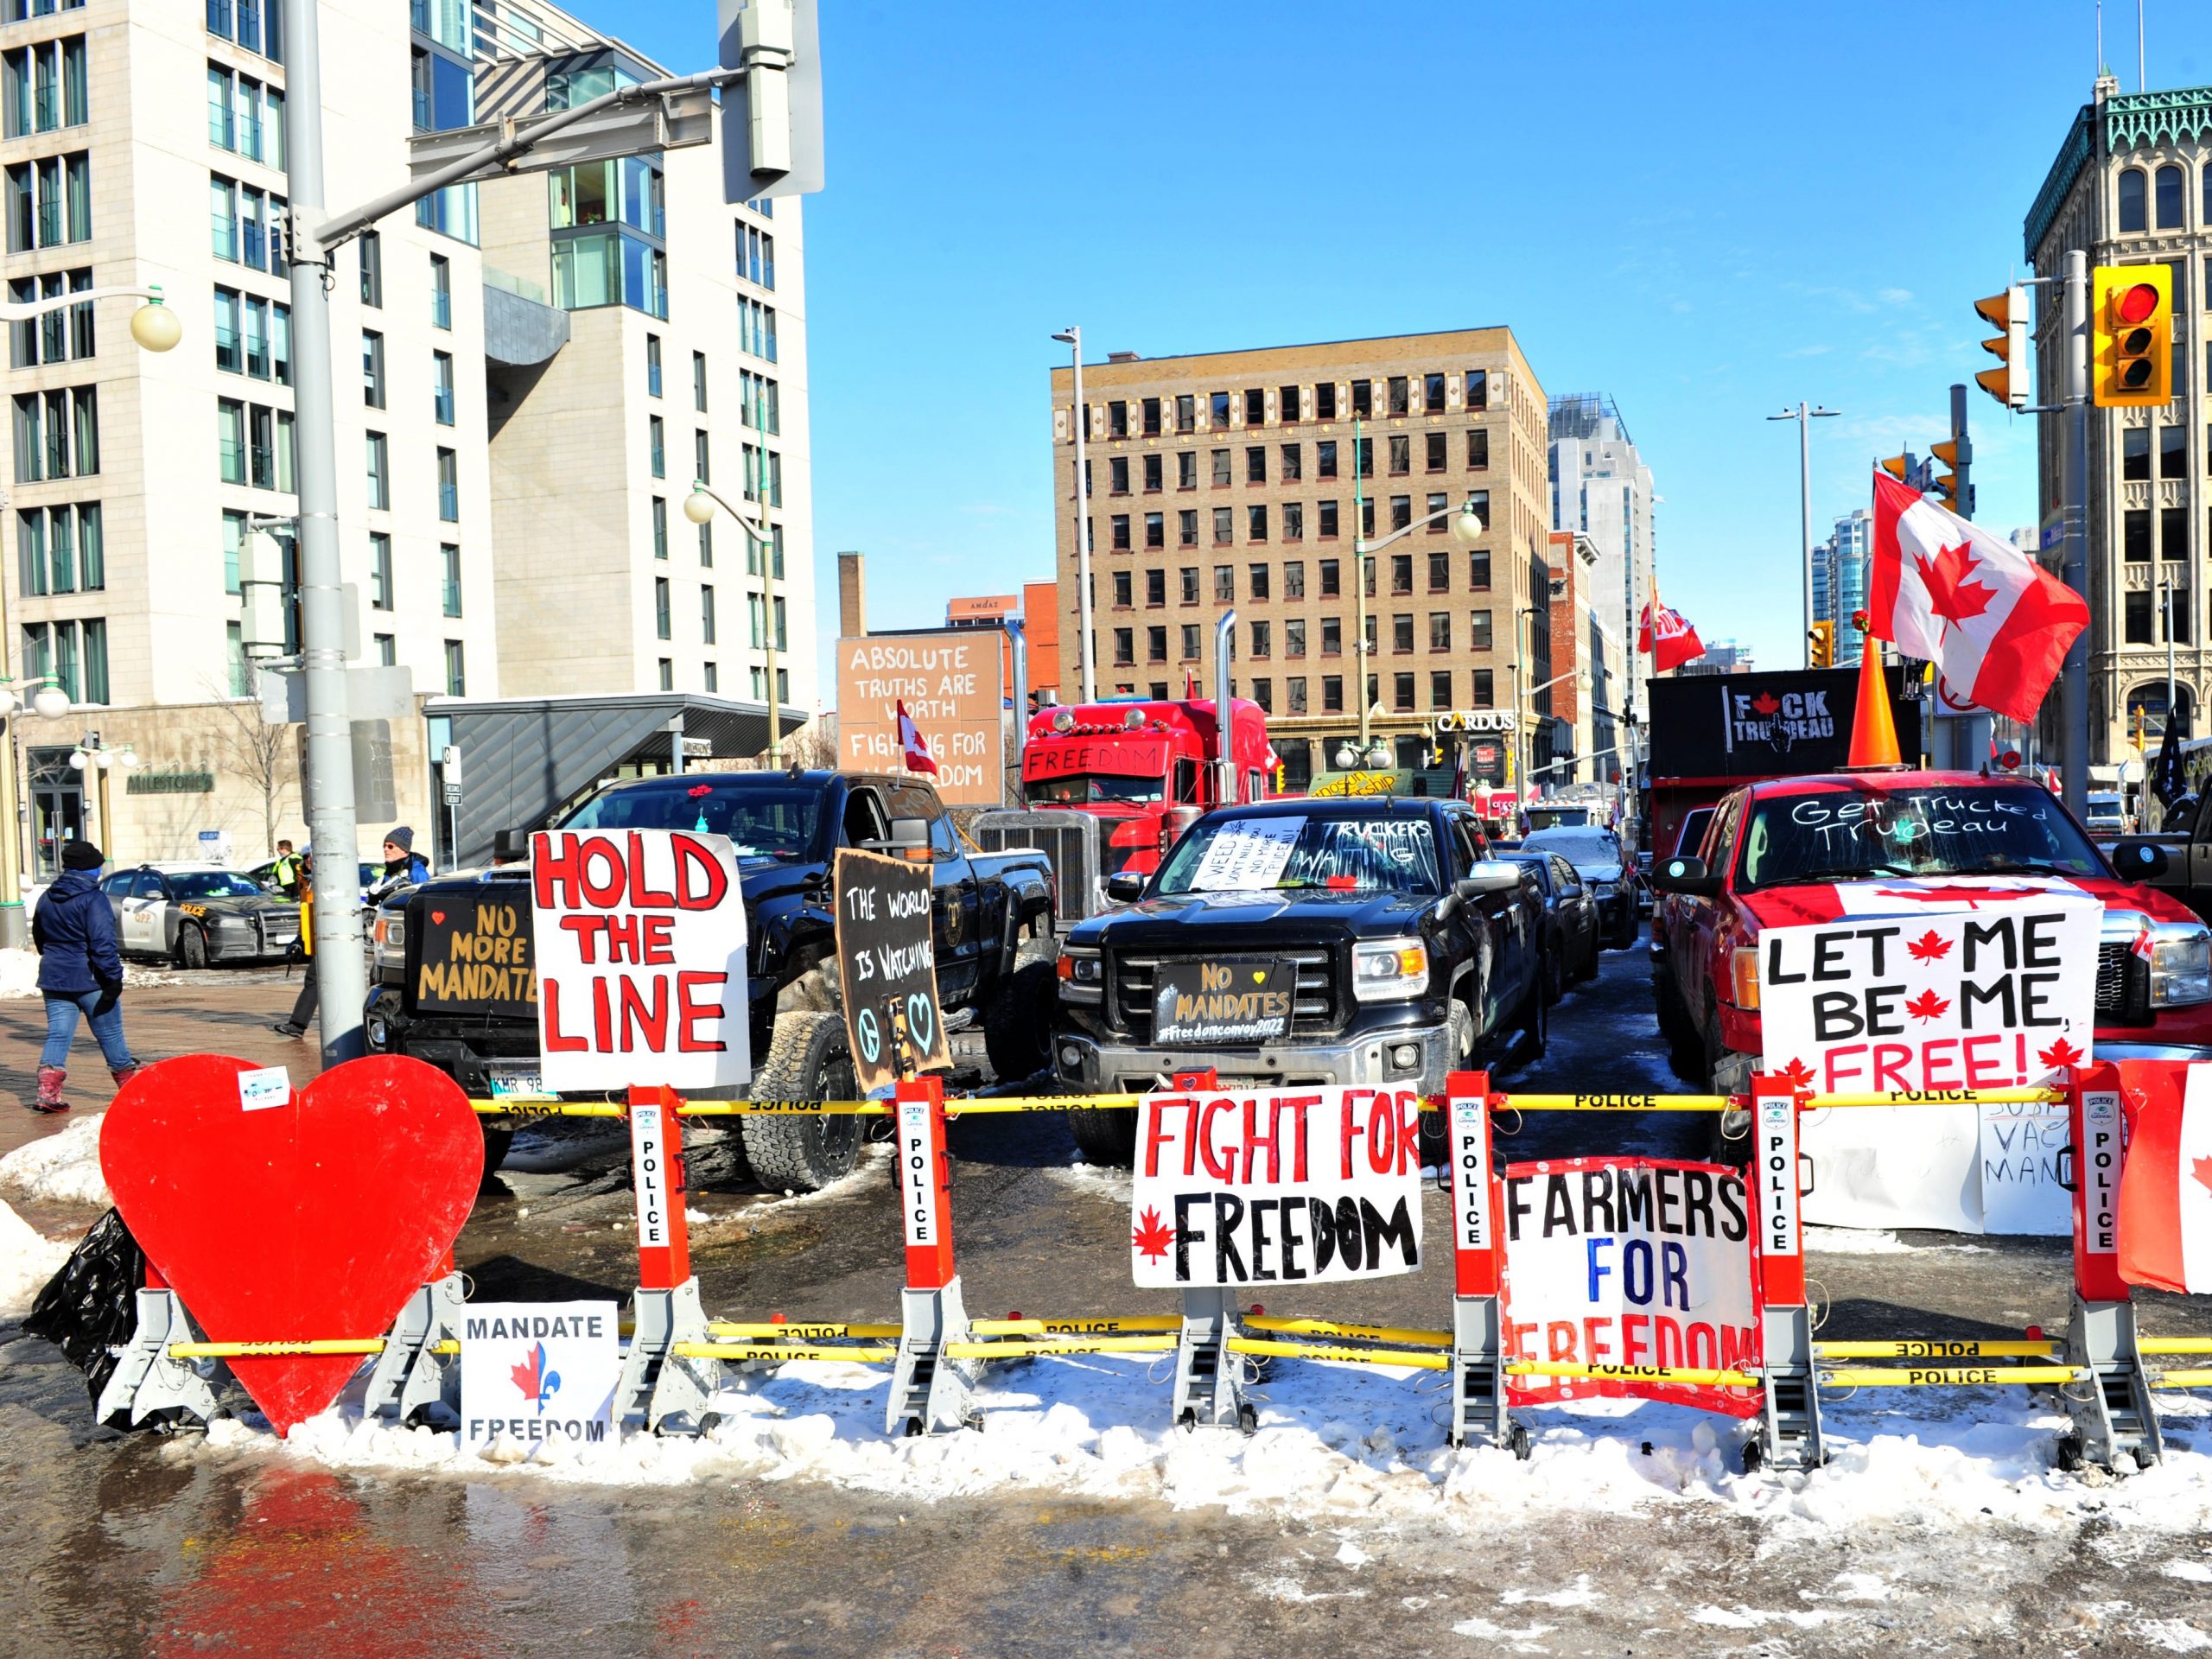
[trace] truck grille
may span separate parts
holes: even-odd
[[[2127,967],[2132,957],[2128,944],[2107,942],[2100,946],[2095,986],[2095,1012],[2100,1017],[2121,1014],[2126,1006]]]
[[[1100,853],[1102,823],[1097,818],[1078,812],[1001,810],[979,814],[970,831],[977,845],[988,853],[1033,849],[1045,852],[1055,874],[1058,918],[1062,925],[1092,916],[1102,907]]]
[[[1153,996],[1158,968],[1165,963],[1189,963],[1216,960],[1218,953],[1111,957],[1114,1025],[1141,1041],[1150,1040],[1153,1027]],[[1294,1033],[1332,1031],[1337,1023],[1333,954],[1323,949],[1294,951],[1249,953],[1271,956],[1296,965],[1297,984],[1292,1027]]]

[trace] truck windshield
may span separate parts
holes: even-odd
[[[799,861],[810,855],[818,820],[819,792],[793,788],[763,788],[755,784],[693,777],[677,776],[609,791],[588,801],[558,827],[569,830],[600,829],[682,830],[729,836],[740,859]]]
[[[2033,786],[1994,785],[1829,793],[1763,800],[1753,805],[1745,833],[1738,884],[1746,888],[1883,875],[2104,874],[2106,868],[2082,830],[2047,791]]]
[[[1160,777],[1137,777],[1102,774],[1078,774],[1059,778],[1032,780],[1025,785],[1026,799],[1032,804],[1068,806],[1107,802],[1156,803],[1165,800],[1165,781]]]
[[[1164,865],[1152,891],[1162,896],[1206,891],[1269,891],[1285,889],[1427,893],[1441,891],[1440,868],[1431,824],[1424,819],[1384,817],[1268,816],[1201,823],[1183,837]]]

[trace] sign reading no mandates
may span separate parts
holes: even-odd
[[[416,1006],[441,1013],[517,1012],[537,1002],[536,978],[532,970],[531,912],[519,899],[437,893],[420,896],[412,908],[420,936],[416,950]]]
[[[1141,1102],[1131,1211],[1133,1279],[1140,1287],[1226,1286],[1373,1278],[1416,1271],[1421,1264],[1421,1171],[1418,1090],[1347,1087],[1298,1090],[1153,1095]]]
[[[833,868],[836,894],[836,930],[842,1000],[861,1093],[867,1097],[893,1087],[900,1077],[902,1055],[910,1077],[922,1071],[949,1070],[952,1063],[940,1013],[934,969],[931,868],[897,858],[840,848]]]
[[[544,831],[532,836],[532,917],[540,992],[538,1012],[543,1087],[555,1092],[662,1085],[687,1091],[741,1084],[750,1080],[744,904],[730,841],[725,836],[679,830]]]

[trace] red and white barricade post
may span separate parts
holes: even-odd
[[[894,1102],[894,1143],[906,1247],[906,1281],[901,1292],[901,1330],[889,1395],[885,1432],[916,1435],[978,1423],[969,1402],[975,1370],[947,1355],[946,1344],[967,1342],[970,1334],[950,1235],[950,1167],[946,1151],[946,1122],[941,1076],[928,1074],[897,1083]]]
[[[1780,1076],[1760,1072],[1752,1078],[1752,1190],[1758,1205],[1754,1260],[1759,1307],[1763,1398],[1758,1459],[1770,1468],[1814,1468],[1826,1462],[1810,1314],[1807,1305],[1799,1182],[1798,1097],[1790,1081]]]
[[[639,1281],[633,1297],[634,1328],[615,1396],[614,1420],[620,1427],[696,1433],[702,1428],[709,1402],[721,1382],[721,1361],[676,1354],[675,1345],[704,1344],[710,1337],[696,1278],[690,1271],[679,1095],[671,1087],[632,1087],[627,1100],[638,1229]]]
[[[1452,1204],[1453,1254],[1452,1444],[1459,1446],[1478,1437],[1527,1458],[1531,1442],[1527,1429],[1512,1418],[1507,1408],[1499,1307],[1503,1243],[1498,1233],[1497,1179],[1491,1139],[1489,1078],[1487,1071],[1453,1071],[1446,1078],[1446,1142]]]
[[[1193,1287],[1182,1289],[1182,1323],[1178,1344],[1171,1421],[1177,1425],[1241,1427],[1249,1433],[1256,1427],[1256,1407],[1244,1397],[1242,1362],[1225,1346],[1240,1333],[1237,1292],[1230,1287]],[[1212,1090],[1219,1088],[1216,1070],[1207,1068],[1173,1073],[1173,1086],[1179,1090]],[[1143,1108],[1139,1107],[1141,1134]]]
[[[412,1423],[434,1408],[459,1422],[461,1377],[457,1344],[461,1336],[465,1286],[448,1248],[438,1265],[437,1274],[410,1295],[388,1333],[370,1375],[364,1402],[364,1415]]]
[[[2144,1468],[2162,1457],[2162,1442],[2141,1362],[2133,1304],[2118,1266],[2118,1202],[2125,1157],[2120,1066],[2106,1061],[2072,1070],[2069,1088],[2074,1179],[2072,1200],[2074,1283],[2066,1349],[2067,1363],[2090,1372],[2085,1386],[2070,1389],[2064,1396],[2074,1429],[2059,1447],[2060,1466],[2070,1469],[2089,1462],[2110,1470],[2122,1453]],[[2152,1061],[2129,1065],[2183,1072],[2182,1064]]]

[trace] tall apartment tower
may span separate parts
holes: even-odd
[[[1599,550],[1598,565],[1589,575],[1588,591],[1600,625],[1617,645],[1634,646],[1643,607],[1651,596],[1655,556],[1653,480],[1611,399],[1595,394],[1568,394],[1552,398],[1548,414],[1552,529],[1587,535]],[[1648,721],[1649,700],[1642,687],[1650,664],[1641,661],[1635,665],[1634,718],[1640,723]],[[1623,713],[1630,705],[1624,693]]]
[[[2212,557],[2212,522],[2208,522],[2207,380],[2212,371],[2205,321],[2212,264],[2212,86],[2126,96],[2109,75],[2094,82],[2092,101],[2080,109],[2024,220],[2024,250],[2040,276],[2061,276],[2068,251],[2086,250],[2090,266],[2164,263],[2172,273],[2174,399],[2166,408],[2090,410],[2088,480],[2090,763],[2112,764],[2126,755],[2139,709],[2152,736],[2164,728],[2167,639],[2163,589],[2171,584],[2178,697],[2196,714],[2209,687],[2202,639],[2208,619],[2203,573]],[[2040,538],[2046,559],[2056,559],[2063,518],[2063,421],[2040,422]],[[2061,395],[2061,320],[2056,289],[2036,289],[2037,404],[2057,403]],[[2044,702],[2039,739],[2056,752],[2056,696]]]
[[[1100,692],[1181,696],[1188,679],[1211,696],[1217,616],[1236,611],[1231,671],[1236,693],[1261,704],[1289,788],[1321,787],[1337,770],[1337,751],[1357,733],[1363,694],[1374,734],[1395,746],[1399,771],[1415,771],[1439,714],[1517,709],[1532,766],[1546,765],[1573,736],[1552,718],[1550,691],[1516,696],[1549,680],[1548,512],[1541,491],[1545,395],[1508,327],[1498,327],[1153,359],[1120,352],[1084,370],[1092,526],[1093,644]],[[1052,372],[1053,474],[1064,695],[1081,680],[1071,371]],[[1440,508],[1458,508],[1471,493],[1490,533],[1472,550],[1459,546],[1442,518],[1374,555],[1368,577],[1366,686],[1360,687],[1353,548],[1356,524],[1374,541]]]
[[[811,565],[798,214],[724,205],[716,152],[702,148],[448,189],[339,251],[331,294],[343,575],[356,600],[360,660],[406,667],[418,696],[677,690],[752,698],[763,660],[751,610],[763,586],[727,518],[704,539],[680,512],[695,474],[761,513],[782,535],[786,634],[811,637]],[[86,830],[126,859],[192,856],[202,832],[228,833],[245,863],[276,834],[304,837],[292,732],[260,728],[238,595],[240,543],[257,519],[279,540],[287,645],[297,645],[292,346],[283,237],[285,48],[276,0],[0,0],[0,156],[7,196],[6,281],[15,300],[97,286],[161,284],[185,330],[178,349],[156,357],[132,344],[127,301],[104,302],[10,330],[14,464],[4,522],[8,673],[57,677],[77,706],[65,721],[16,720],[35,870],[60,836]],[[334,212],[385,192],[404,175],[410,136],[552,106],[666,72],[550,7],[500,0],[321,0],[327,205]],[[421,826],[430,808],[421,720],[391,727],[399,812]],[[109,779],[111,824],[68,753],[91,731],[142,763]],[[792,704],[812,700],[813,652],[781,657]]]
[[[1866,607],[1873,523],[1872,509],[1861,508],[1834,518],[1830,539],[1815,548],[1813,561],[1814,620],[1835,621],[1834,666],[1857,666],[1863,653],[1864,637],[1852,623],[1853,613]]]

